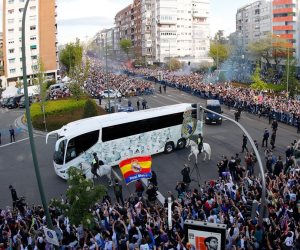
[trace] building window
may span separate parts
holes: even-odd
[[[14,44],[14,42],[15,41],[12,40],[8,41],[8,44]]]
[[[35,56],[31,56],[31,58],[32,60],[36,60],[37,59],[37,55],[33,55]]]
[[[32,65],[32,70],[37,70],[38,69],[38,65]]]
[[[8,24],[10,24],[14,23],[14,19],[8,19]]]
[[[10,54],[14,53],[14,49],[10,49],[8,50]]]
[[[12,69],[10,69],[10,73],[15,73],[16,71],[16,69],[14,68]]]
[[[36,10],[36,6],[31,6],[30,9],[30,11],[32,11]]]
[[[30,49],[33,50],[37,49],[37,45],[32,45],[31,44]]]
[[[14,31],[14,29],[8,29],[8,33],[13,33]]]
[[[13,14],[14,13],[14,9],[10,9],[9,11],[8,9],[8,14]]]
[[[8,3],[9,4],[13,4],[14,2],[14,0],[9,0]]]
[[[31,35],[30,40],[34,41],[32,40],[36,40],[36,36],[32,36]]]
[[[8,60],[10,64],[11,63],[15,63],[15,58],[12,58]]]
[[[24,8],[19,8],[19,12],[22,13],[23,13]]]
[[[30,30],[36,30],[36,26],[35,25],[31,25],[33,26],[30,26]]]

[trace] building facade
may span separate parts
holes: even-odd
[[[238,44],[241,46],[244,53],[248,53],[248,46],[252,43],[261,39],[265,37],[272,32],[272,2],[269,0],[262,0],[260,1],[256,1],[250,4],[248,4],[238,9],[236,15],[236,36],[238,40],[239,38]]]
[[[298,0],[273,0],[272,2],[273,12],[272,10],[273,18],[272,29],[274,36],[287,40],[285,47],[290,50],[289,53],[296,57],[297,61],[297,65],[300,65],[299,61],[300,55],[300,33],[299,10],[300,12],[299,4],[300,4]]]
[[[56,12],[56,0],[30,0],[26,15],[26,54],[28,82],[31,84],[33,80],[34,76],[38,69],[39,60],[42,62],[47,76],[55,79],[57,78],[58,60],[58,56],[57,41],[56,37],[57,33]],[[4,67],[4,73],[7,80],[7,85],[14,85],[17,81],[22,82],[23,75],[22,62],[22,18],[25,4],[25,0],[3,0],[3,45]]]
[[[124,38],[131,39],[137,57],[141,55],[145,60],[151,63],[155,62],[162,63],[166,63],[172,58],[177,58],[181,61],[196,63],[203,61],[209,61],[208,55],[209,47],[209,13],[210,0],[134,0],[133,4],[128,6],[116,14],[115,24],[119,34],[119,40]]]

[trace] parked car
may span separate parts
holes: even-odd
[[[102,98],[108,98],[108,94],[110,98],[113,98],[118,97],[116,98],[122,97],[121,93],[119,92],[117,92],[113,90],[105,90],[100,93],[100,94]]]
[[[20,99],[25,95],[20,95],[13,97],[9,98],[9,101],[7,103],[7,108],[12,109],[17,108],[19,105]]]
[[[118,111],[119,112],[133,112],[134,110],[134,108],[132,107],[124,106],[119,103],[117,103]],[[110,112],[109,111],[108,103],[105,104],[105,108],[106,112],[107,112],[112,113],[114,112],[115,105],[114,101],[111,101],[110,104]]]
[[[21,98],[19,102],[19,108],[25,108],[25,96],[21,97]],[[33,104],[32,103],[33,97],[31,96],[29,96],[29,105]]]

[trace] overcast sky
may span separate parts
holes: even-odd
[[[76,37],[80,38],[82,40],[89,39],[94,36],[96,32],[104,28],[109,28],[113,26],[114,22],[114,17],[117,12],[129,4],[133,2],[133,0],[57,0],[58,9],[57,10],[58,14],[57,18],[58,28],[58,40],[60,44],[63,44],[71,41],[75,41]],[[237,8],[254,1],[252,0],[211,0],[211,36],[213,36],[217,30],[225,30],[225,35],[235,31],[235,16]],[[0,0],[1,12],[2,15],[2,0]],[[2,16],[0,18],[0,22],[2,22]]]

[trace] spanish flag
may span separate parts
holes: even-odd
[[[127,184],[133,181],[144,178],[151,178],[152,175],[151,170],[152,159],[151,156],[140,156],[121,161],[119,165],[124,178],[126,183]]]

